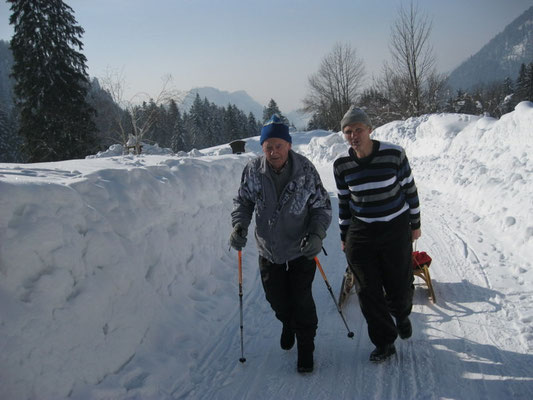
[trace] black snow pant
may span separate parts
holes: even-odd
[[[260,256],[259,265],[262,282],[266,297],[277,317],[283,324],[287,324],[295,333],[299,345],[307,344],[312,345],[316,332],[318,321],[315,304],[312,294],[312,286],[316,269],[315,261],[302,257],[289,261],[284,264],[275,264]]]
[[[373,345],[380,346],[393,343],[398,336],[396,326],[392,316],[397,320],[407,317],[411,313],[414,288],[413,284],[414,280],[412,264],[412,253],[411,232],[408,213],[404,213],[390,222],[377,222],[369,224],[353,218],[346,236],[345,251],[348,263],[356,278],[356,286],[362,312],[368,324],[368,333]]]

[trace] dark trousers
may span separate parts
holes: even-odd
[[[411,312],[414,287],[413,281],[411,230],[409,224],[408,215],[404,214],[391,222],[367,224],[353,220],[346,237],[345,250],[348,263],[355,275],[359,300],[362,312],[368,324],[368,334],[373,344],[377,346],[393,343],[397,337],[397,331],[395,323],[392,318],[401,319],[408,316]]]
[[[266,297],[277,317],[283,324],[288,324],[295,333],[299,343],[313,341],[316,332],[318,321],[315,304],[312,294],[312,285],[316,269],[315,260],[310,260],[305,257],[300,257],[285,264],[275,264],[260,256],[259,265],[262,282]]]

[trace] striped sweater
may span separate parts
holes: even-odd
[[[348,229],[352,216],[366,223],[370,223],[380,221],[385,222],[390,221],[408,210],[410,215],[410,222],[412,230],[420,228],[420,213],[418,193],[408,160],[404,150],[401,146],[386,142],[373,140],[373,150],[371,155],[359,160],[351,146],[347,154],[336,159],[334,163],[334,175],[338,191],[339,209],[339,221],[341,233],[341,240],[345,241]]]

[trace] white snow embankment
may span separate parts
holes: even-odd
[[[152,335],[161,335],[157,328],[170,325],[174,335],[153,342],[172,343],[168,348],[151,349],[152,353],[172,351],[185,353],[179,357],[182,365],[173,366],[175,375],[190,357],[187,339],[199,341],[213,329],[209,322],[193,314],[202,314],[201,306],[224,314],[224,298],[233,293],[229,271],[218,268],[230,231],[230,211],[246,156],[236,156],[174,159],[147,156],[118,158],[114,160],[80,160],[61,163],[13,165],[0,169],[0,289],[0,392],[3,398],[63,398],[80,385],[94,385],[120,370],[135,357],[137,349]],[[58,170],[66,165],[75,166],[76,170]],[[198,320],[198,324],[192,328],[190,320]],[[99,170],[90,172],[97,163]]]

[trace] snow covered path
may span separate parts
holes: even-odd
[[[532,290],[517,293],[495,290],[489,276],[483,271],[487,263],[509,263],[508,254],[494,246],[498,238],[487,237],[480,231],[471,232],[471,226],[456,216],[464,216],[464,211],[451,213],[461,205],[451,203],[453,199],[434,192],[425,196],[426,188],[420,187],[423,198],[423,236],[417,245],[418,249],[428,251],[434,259],[431,272],[437,299],[436,305],[429,300],[427,288],[420,278],[415,278],[416,290],[412,318],[414,333],[410,340],[397,340],[397,355],[389,362],[377,365],[368,362],[368,356],[373,347],[368,338],[364,321],[355,294],[350,297],[343,310],[350,329],[356,333],[354,340],[350,339],[323,280],[318,271],[314,283],[314,294],[319,316],[319,328],[316,339],[315,370],[312,374],[303,376],[296,373],[296,349],[286,352],[279,348],[280,324],[274,317],[264,297],[257,269],[257,256],[254,246],[248,246],[244,252],[244,288],[245,364],[240,363],[237,290],[235,297],[235,310],[224,327],[198,357],[191,382],[180,381],[172,393],[172,398],[217,399],[290,399],[303,398],[320,400],[357,398],[374,399],[530,399],[533,395],[533,357],[530,341],[525,340],[522,332],[529,321],[521,317],[520,311],[530,300]],[[329,255],[319,257],[336,297],[346,263],[340,251],[338,227],[334,221],[329,230],[325,245]],[[330,166],[319,168],[324,182],[333,193]],[[332,197],[333,203],[336,211],[336,198]]]

